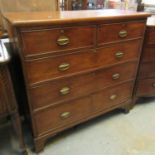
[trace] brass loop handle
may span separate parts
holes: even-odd
[[[113,94],[115,95],[111,95],[110,98],[110,100],[115,100],[117,97],[117,95]]]
[[[113,81],[114,80],[116,80],[120,78],[120,74],[118,73],[114,74],[112,76]]]
[[[60,114],[60,116],[62,119],[66,119],[70,117],[71,113],[69,112],[62,112],[64,113]]]
[[[117,57],[118,59],[123,57],[124,55],[124,53],[122,52],[116,52],[115,55],[116,59]]]
[[[123,38],[127,37],[128,33],[126,30],[122,30],[119,32],[119,36],[122,38]]]
[[[70,88],[68,87],[63,87],[60,91],[61,96],[62,95],[66,95],[70,93]]]
[[[58,66],[59,71],[65,71],[69,69],[70,68],[70,64],[68,63],[63,63]]]
[[[154,83],[152,85],[155,89],[155,83]]]
[[[61,36],[57,39],[57,44],[60,46],[64,46],[68,44],[69,44],[70,40],[69,38],[63,35]]]

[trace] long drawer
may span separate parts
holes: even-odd
[[[108,87],[118,83],[132,79],[134,79],[136,75],[136,71],[135,69],[137,66],[137,62],[130,62],[123,64],[119,65],[109,68],[100,70],[86,74],[81,75],[63,79],[61,80],[55,80],[30,89],[30,96],[32,104],[31,105],[34,110],[42,107],[54,104],[58,102],[62,102],[62,101],[71,99],[84,96],[89,94],[103,89],[106,87]]]
[[[119,104],[128,100],[132,95],[133,82],[129,82],[112,88],[108,88],[102,91],[91,96],[86,97],[81,99],[75,100],[69,101],[71,102],[66,102],[39,112],[34,115],[34,119],[36,126],[38,136],[39,135],[46,133],[46,132],[54,130],[58,128],[65,127],[71,123],[75,123],[76,125],[76,121],[80,121],[80,119],[85,118],[91,116],[92,112],[94,113],[95,112],[104,110],[113,106]]]
[[[155,78],[149,78],[151,79],[147,79],[139,80],[137,84],[137,90],[136,95],[139,96],[155,96]]]
[[[55,128],[66,126],[71,123],[79,120],[85,117],[90,115],[92,110],[91,107],[91,99],[90,97],[86,97],[84,98],[67,102],[51,108],[49,108],[36,114],[35,114],[34,118],[37,129],[37,134],[39,135],[43,134],[47,131],[57,129]]]
[[[145,25],[145,23],[143,22],[130,22],[126,23],[110,24],[105,25],[107,24],[99,26],[98,33],[98,45],[100,45],[113,42],[122,41],[127,39],[131,39],[141,37],[144,35]]]
[[[114,87],[109,88],[102,91],[93,95],[93,110],[96,111],[101,111],[105,109],[110,108],[119,104],[120,104],[125,101],[132,97],[133,87],[134,87],[133,82],[132,80],[131,82],[125,83],[121,85]]]
[[[96,33],[96,27],[92,26],[80,26],[76,27],[65,27],[44,29],[36,30],[23,31],[21,34],[22,34],[22,39],[24,51],[24,55],[27,56],[38,55],[47,53],[60,52],[58,51],[73,50],[83,48],[93,47],[95,43]]]
[[[50,57],[42,59],[30,60],[25,62],[25,66],[27,74],[29,84],[33,84],[36,83],[50,80],[55,78],[62,77],[80,72],[86,71],[92,69],[90,70],[100,67],[107,67],[107,66],[119,63],[130,60],[137,59],[139,55],[139,49],[141,41],[142,40],[135,40],[133,41],[116,44],[103,48],[99,48],[96,50],[89,50],[78,52],[78,53],[63,55],[55,57]]]

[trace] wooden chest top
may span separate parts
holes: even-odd
[[[102,21],[121,20],[128,19],[126,20],[135,19],[142,19],[147,17],[151,15],[152,14],[141,12],[141,13],[133,11],[121,10],[113,10],[109,9],[107,10],[93,10],[73,11],[59,11],[45,12],[17,12],[5,13],[4,16],[10,23],[17,26],[21,26],[41,24],[59,24],[70,23],[87,22]]]

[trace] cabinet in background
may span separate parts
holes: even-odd
[[[140,66],[137,83],[136,97],[151,97],[155,96],[155,16],[151,16],[153,17],[148,18],[146,31],[145,36],[143,49],[141,59]]]
[[[13,84],[9,68],[10,57],[4,45],[4,43],[7,43],[8,45],[8,41],[3,41],[1,42],[0,57],[0,119],[10,117],[17,136],[18,142],[19,140],[20,153],[24,154],[22,155],[27,155],[26,147],[25,146],[23,134],[22,130],[22,126],[17,104],[16,100],[15,93],[13,86]]]

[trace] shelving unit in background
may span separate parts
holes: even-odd
[[[96,7],[96,3],[100,4],[104,4],[104,1],[106,0],[59,0],[60,6],[60,10],[86,10],[88,7],[88,2],[93,2],[95,5]],[[79,8],[78,6],[79,4]]]
[[[82,4],[81,9],[86,9],[87,8],[87,4],[88,0],[59,0],[60,8],[60,10],[73,10],[73,3],[76,4],[80,4],[81,3]],[[78,11],[78,8],[77,9]]]

